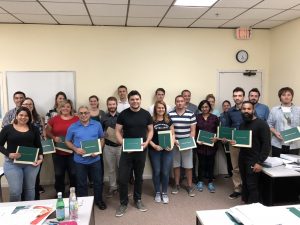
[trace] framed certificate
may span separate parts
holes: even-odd
[[[101,144],[100,139],[94,139],[96,140],[91,140],[81,141],[81,148],[86,151],[86,154],[83,155],[83,157],[90,156],[93,154],[102,154]]]
[[[17,159],[14,159],[14,163],[25,164],[32,164],[37,161],[38,154],[39,150],[39,148],[30,147],[22,146],[18,146],[17,149],[16,153],[20,153],[21,157]]]
[[[142,145],[143,141],[143,138],[124,138],[123,141],[123,152],[137,152],[142,151],[144,150]]]

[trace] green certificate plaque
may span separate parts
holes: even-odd
[[[41,141],[43,152],[43,154],[51,154],[56,152],[53,140],[51,139],[45,139],[47,140],[43,140]]]
[[[60,136],[61,142],[56,142],[55,145],[56,149],[61,151],[69,153],[73,153],[73,151],[67,147],[67,145],[65,143],[65,138],[64,136]]]
[[[96,140],[91,140],[81,141],[81,148],[86,151],[86,154],[83,155],[83,157],[90,156],[93,154],[102,154],[101,144],[100,139],[94,139]]]
[[[173,139],[172,135],[172,131],[170,130],[166,130],[168,131],[158,131],[158,136],[159,146],[163,148],[164,149],[168,148],[172,149],[174,144],[172,139]]]
[[[196,146],[195,139],[192,137],[188,137],[186,138],[178,139],[179,145],[179,150],[182,151],[190,149],[196,148]]]
[[[213,147],[214,146],[214,142],[211,139],[217,136],[216,135],[216,134],[209,132],[201,130],[199,130],[198,137],[197,136],[197,141],[199,141],[203,143],[205,145]]]
[[[224,138],[228,140],[232,140],[232,131],[236,129],[235,128],[225,127],[219,126],[217,130],[217,136],[219,139],[223,139]]]
[[[296,127],[286,130],[280,132],[281,135],[284,141],[284,143],[288,143],[294,141],[296,141],[300,139],[300,129],[299,127]]]
[[[123,152],[135,152],[142,151],[144,150],[142,145],[143,141],[143,138],[124,138],[123,141]]]
[[[238,147],[242,147],[251,148],[252,146],[252,131],[250,130],[233,130],[233,139],[236,143],[236,144],[232,146]]]
[[[20,153],[21,155],[21,157],[17,159],[14,160],[14,163],[27,164],[32,164],[36,161],[38,156],[39,148],[30,147],[22,146],[18,146],[16,153]]]

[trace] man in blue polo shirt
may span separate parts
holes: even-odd
[[[264,104],[262,104],[258,102],[260,97],[260,93],[258,89],[256,88],[252,88],[249,92],[248,97],[249,101],[254,104],[255,108],[255,115],[256,117],[261,119],[265,121],[267,121],[270,111],[268,106]]]
[[[78,110],[79,121],[76,122],[69,127],[67,133],[65,140],[67,146],[74,151],[74,158],[76,173],[77,189],[77,193],[79,197],[88,196],[88,188],[87,177],[89,172],[92,176],[94,184],[94,200],[96,205],[102,210],[106,209],[106,204],[102,201],[103,179],[102,171],[100,156],[93,154],[91,156],[83,157],[86,151],[81,148],[81,141],[92,140],[96,139],[101,138],[101,142],[102,148],[104,143],[104,135],[101,124],[98,122],[90,119],[90,114],[89,110],[87,106],[81,106]]]

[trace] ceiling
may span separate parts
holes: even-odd
[[[219,28],[232,28],[243,27],[262,28],[269,29],[300,17],[300,0],[219,0],[211,7],[186,7],[174,6],[174,0],[0,0],[0,23],[8,24],[48,24],[61,25],[65,24],[95,26],[122,26],[133,27],[137,26],[150,27],[173,27],[194,28],[198,27]]]

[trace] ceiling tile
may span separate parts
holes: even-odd
[[[274,20],[283,20],[287,21],[288,20],[292,20],[296,18],[300,17],[300,10],[289,10],[285,11],[269,19]]]
[[[39,3],[35,2],[18,2],[4,1],[0,1],[0,7],[4,8],[6,10],[11,13],[16,13],[33,14],[47,14],[47,13]]]
[[[168,13],[167,12],[166,18],[199,18],[202,14],[208,10],[208,7],[188,7],[172,6]]]
[[[41,2],[52,2],[67,3],[83,3],[83,0],[38,0]]]
[[[235,17],[245,11],[245,9],[239,8],[213,8],[211,9],[200,18],[209,19],[231,19]]]
[[[127,25],[130,26],[157,26],[159,23],[161,19],[162,18],[141,18],[135,17],[133,18],[129,17],[127,21]]]
[[[129,17],[163,17],[163,16],[166,12],[168,9],[168,7],[166,6],[146,6],[134,5],[130,5],[129,10]]]
[[[7,14],[7,12],[0,8],[0,14],[3,13],[3,14]]]
[[[92,17],[93,23],[96,25],[105,25],[110,26],[108,25],[117,26],[124,26],[126,21],[126,17]]]
[[[160,27],[187,27],[194,22],[194,19],[176,19],[166,18],[161,22]]]
[[[277,9],[288,9],[297,5],[300,4],[300,1],[298,0],[265,0],[253,8],[260,8]]]
[[[174,0],[131,0],[130,3],[132,5],[161,5],[170,6],[173,1]]]
[[[255,28],[272,28],[287,22],[288,21],[282,21],[278,20],[280,21],[272,20],[268,20],[264,21],[252,27]]]
[[[60,3],[48,2],[44,2],[43,5],[51,14],[62,15],[88,15],[85,7],[84,4],[78,3]]]
[[[260,19],[262,20],[268,18],[281,12],[283,12],[283,10],[273,9],[251,9],[249,10],[238,17],[236,18],[244,20],[245,19]]]
[[[85,0],[86,3],[91,3],[106,4],[128,4],[128,0]]]
[[[9,14],[0,14],[0,23],[21,23],[21,22]]]
[[[232,8],[230,7],[243,8],[248,8],[253,6],[262,0],[220,0],[213,6],[216,7],[227,7]]]
[[[14,15],[25,23],[29,23],[46,24],[57,24],[55,20],[49,15],[33,14],[16,14]]]
[[[190,26],[193,27],[216,27],[216,28],[220,26],[226,22],[228,20],[219,20],[205,19],[201,19],[203,18],[199,19],[192,25]]]
[[[61,24],[74,24],[78,25],[76,24],[83,25],[91,25],[91,21],[89,17],[90,16],[68,16],[56,15],[54,16],[57,21]]]
[[[297,6],[292,9],[300,10],[300,5]]]
[[[127,12],[127,5],[116,5],[98,4],[87,4],[87,6],[91,15],[93,16],[97,16],[104,17],[102,16],[111,17],[125,17]]]
[[[226,28],[230,28],[245,27],[249,27],[261,21],[260,19],[256,19],[250,20],[252,19],[244,20],[239,20],[236,19],[232,20],[220,27]]]

